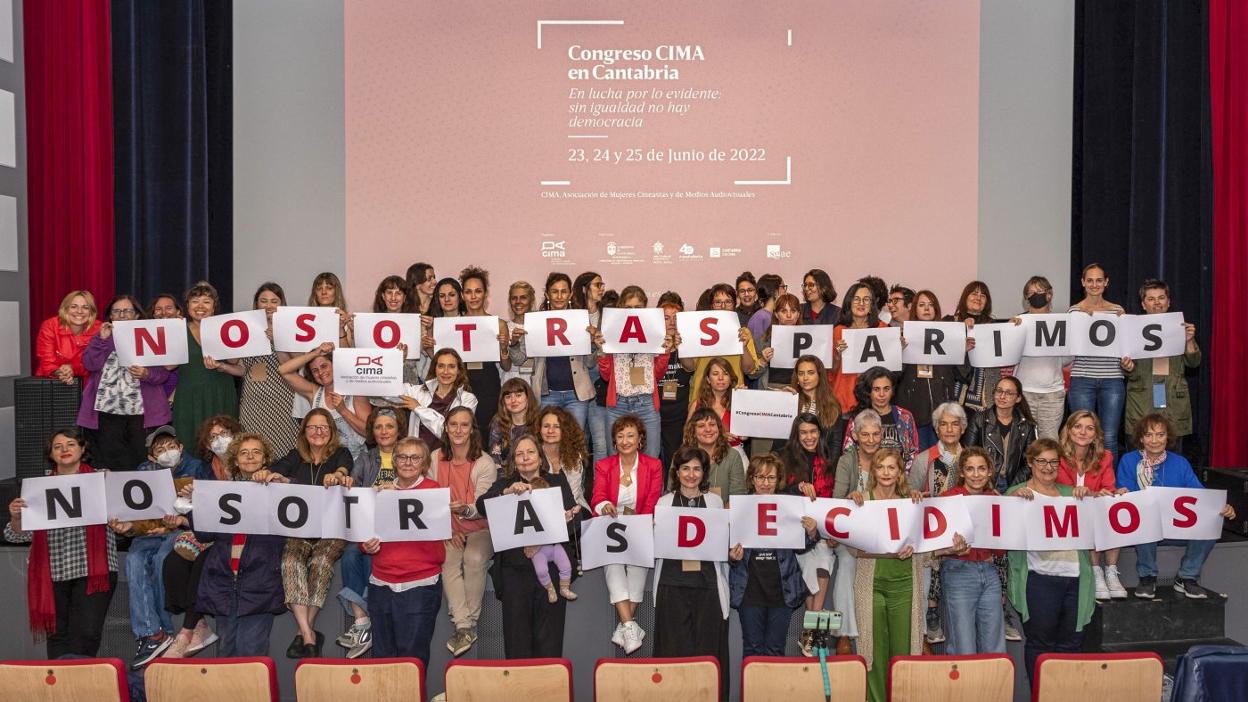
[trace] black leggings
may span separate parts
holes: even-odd
[[[204,549],[195,561],[189,561],[175,552],[170,552],[165,560],[163,568],[163,579],[165,590],[165,609],[174,614],[186,613],[181,628],[192,629],[202,620],[202,614],[196,609],[197,592],[204,562],[210,546]]]

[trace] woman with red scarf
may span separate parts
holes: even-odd
[[[47,658],[54,659],[70,654],[95,658],[100,646],[105,617],[117,582],[117,557],[113,532],[103,524],[36,531],[24,531],[20,512],[26,505],[22,498],[12,500],[9,507],[11,519],[4,529],[5,538],[12,543],[31,542],[27,571],[27,591],[30,625],[36,639],[47,637]],[[94,472],[91,467],[81,461],[87,445],[78,428],[65,428],[54,433],[48,442],[47,451],[53,475],[60,476]]]

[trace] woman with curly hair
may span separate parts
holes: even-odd
[[[557,406],[546,406],[538,413],[536,422],[543,451],[552,474],[565,474],[575,500],[585,511],[589,509],[586,492],[592,493],[592,476],[585,469],[585,456],[586,439],[583,431],[569,411]]]

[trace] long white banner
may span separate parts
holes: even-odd
[[[914,503],[906,499],[870,501],[858,506],[848,499],[808,499],[791,495],[741,496],[726,510],[659,508],[655,516],[597,517],[581,525],[583,554],[594,566],[612,563],[646,564],[656,558],[726,560],[728,547],[737,544],[753,548],[799,548],[803,543],[801,517],[812,517],[820,535],[871,553],[895,553],[908,546],[918,553],[949,547],[956,532],[977,548],[1013,550],[1109,549],[1168,539],[1213,540],[1222,533],[1225,490],[1152,488],[1115,497],[1023,499],[1015,496],[936,497]],[[376,536],[384,541],[440,540],[450,537],[449,491],[445,489],[388,490],[200,480],[193,489],[195,528],[204,532],[269,534],[309,538],[336,538],[359,542]],[[108,518],[150,518],[174,503],[173,485],[167,470],[32,478],[22,482],[24,529],[51,529],[105,523]],[[496,550],[569,540],[560,492],[553,488],[487,499],[490,530]]]

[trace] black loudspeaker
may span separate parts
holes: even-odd
[[[1201,480],[1207,489],[1225,489],[1227,493],[1227,502],[1234,507],[1236,514],[1236,520],[1227,520],[1224,525],[1224,531],[1229,532],[1239,537],[1248,538],[1248,469],[1229,469],[1205,468],[1200,471]]]
[[[21,478],[44,476],[47,468],[47,458],[44,451],[48,438],[53,431],[68,426],[75,426],[80,405],[81,389],[78,380],[72,385],[49,379],[26,377],[14,380],[14,393],[16,462],[16,477]]]

